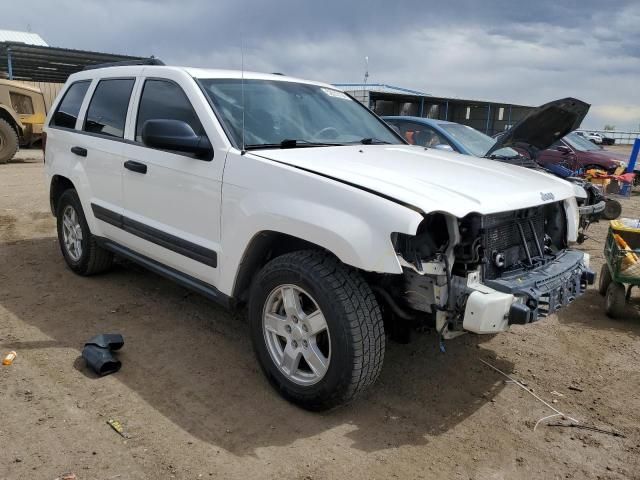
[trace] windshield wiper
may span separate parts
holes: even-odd
[[[336,146],[340,146],[345,145],[340,143],[314,142],[301,139],[283,139],[280,143],[276,143],[254,144],[245,145],[245,150],[261,149],[278,148],[285,149],[289,148],[306,147],[317,147]]]
[[[340,143],[322,142],[318,142],[310,141],[302,139],[285,139],[280,142],[280,148],[292,148],[310,146],[310,147],[319,146],[339,146],[344,145]]]
[[[375,138],[364,138],[360,140],[360,143],[365,145],[380,144],[390,144],[391,142],[386,141]]]

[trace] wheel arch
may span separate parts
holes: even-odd
[[[252,279],[258,271],[272,259],[284,254],[300,250],[316,250],[325,252],[335,257],[335,255],[325,248],[311,242],[295,236],[275,231],[266,230],[257,233],[250,241],[245,250],[238,268],[232,291],[232,297],[238,301],[245,302],[250,288]]]
[[[68,178],[64,176],[60,175],[54,175],[51,180],[50,187],[50,203],[51,209],[53,216],[56,216],[57,207],[59,199],[66,190],[71,189],[75,189],[75,186],[72,181]]]

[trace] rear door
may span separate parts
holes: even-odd
[[[123,147],[124,131],[132,93],[136,78],[105,78],[97,80],[93,85],[82,128],[83,135],[76,135],[75,154],[83,159],[85,173],[90,189],[90,208],[98,222],[99,230],[97,234],[116,240],[121,240],[123,235],[119,220],[123,210],[122,179]]]
[[[168,78],[142,78],[134,114],[128,128],[128,141],[125,145],[124,160],[136,168],[125,168],[123,176],[124,200],[125,208],[123,218],[127,232],[125,245],[143,255],[212,285],[216,284],[218,273],[217,267],[220,250],[220,229],[221,183],[227,148],[222,146],[212,126],[212,112],[202,93],[190,77],[186,81],[178,72],[167,72]],[[194,155],[151,148],[143,143],[141,133],[143,124],[150,119],[166,119],[181,120],[189,124],[197,134],[207,136],[214,149],[211,158],[198,158]],[[186,90],[182,85],[187,82]]]

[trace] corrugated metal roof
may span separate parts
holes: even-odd
[[[145,60],[141,57],[137,57],[96,52],[76,50],[43,46],[30,45],[16,42],[0,42],[0,78],[6,77],[15,80],[58,83],[64,83],[71,74],[81,71],[84,67],[99,64],[126,61],[134,61]],[[9,66],[11,66],[11,76],[9,72]]]
[[[0,42],[17,42],[24,43],[30,45],[45,46],[49,46],[38,34],[30,32],[26,32],[6,30],[0,30]]]

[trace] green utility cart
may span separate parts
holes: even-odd
[[[613,318],[621,317],[624,313],[626,303],[630,300],[632,286],[640,286],[640,220],[622,218],[611,221],[604,248],[604,255],[606,262],[602,266],[600,274],[599,287],[600,294],[606,297],[606,314]]]

